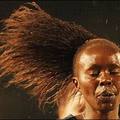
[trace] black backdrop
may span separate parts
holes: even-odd
[[[112,39],[116,41],[119,41],[120,37],[120,1],[98,1],[94,0],[88,1],[59,1],[53,1],[33,0],[36,1],[40,6],[40,7],[53,16],[67,21],[74,21],[79,24],[83,25],[85,28],[94,33],[98,35]],[[36,103],[32,100],[27,95],[22,93],[23,92],[17,92],[20,90],[14,89],[15,88],[9,90],[9,89],[5,91],[4,92],[2,88],[0,90],[0,118],[40,118],[41,116],[37,107],[36,108]],[[8,17],[12,11],[13,11],[19,7],[19,6],[28,1],[29,0],[21,1],[10,0],[6,1],[0,1],[0,19],[3,19]]]
[[[103,1],[97,0],[99,1],[93,0],[88,0],[74,1],[70,0],[63,1],[57,0],[51,1],[53,0],[44,0],[46,1],[40,0],[33,0],[35,1],[40,5],[40,7],[50,14],[61,19],[71,21],[75,21],[75,22],[80,24],[87,28],[89,30],[99,35],[101,35],[104,37],[108,37],[111,39],[119,40],[120,36],[120,1],[118,0],[111,0]],[[20,6],[22,4],[28,1],[28,0],[8,0],[3,1],[1,0],[0,3],[0,19],[8,17],[10,13]],[[31,0],[29,0],[29,1],[33,1]]]

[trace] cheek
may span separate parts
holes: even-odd
[[[114,77],[112,78],[113,82],[113,83],[115,86],[117,90],[118,95],[117,98],[119,105],[120,103],[120,76],[116,77]]]
[[[82,74],[83,75],[79,76],[79,80],[80,88],[81,92],[86,96],[89,96],[90,94],[94,94],[94,92],[96,88],[96,82],[93,80],[89,79],[86,75]]]
[[[113,80],[114,85],[116,86],[119,92],[120,92],[120,77],[114,77]]]

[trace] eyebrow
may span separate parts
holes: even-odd
[[[116,64],[110,64],[110,66],[109,64],[110,68],[118,68],[119,67],[120,69],[120,65]]]
[[[97,68],[100,69],[101,67],[101,65],[95,64],[94,64],[90,66],[89,65],[88,70]],[[105,66],[107,66],[112,69],[115,68],[120,68],[120,65],[116,64],[108,64]]]
[[[101,68],[101,66],[97,64],[94,64],[90,66],[89,65],[88,70],[90,69]]]

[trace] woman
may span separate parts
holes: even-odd
[[[0,36],[2,53],[0,57],[0,63],[2,71],[1,72],[1,78],[7,74],[13,73],[14,76],[8,81],[1,81],[1,85],[15,86],[23,90],[25,90],[36,97],[39,103],[40,109],[48,110],[47,113],[47,117],[45,113],[45,118],[56,118],[56,117],[63,118],[68,115],[71,114],[75,115],[79,113],[84,110],[84,105],[78,108],[77,112],[76,109],[68,106],[72,103],[74,108],[75,107],[73,100],[75,97],[77,101],[78,100],[77,96],[81,96],[78,91],[75,87],[72,81],[73,71],[72,67],[74,55],[77,49],[84,44],[86,40],[97,38],[96,35],[89,32],[81,26],[74,23],[71,23],[57,19],[49,15],[45,12],[34,2],[22,6],[15,11],[8,19],[4,20],[4,29],[1,31]],[[55,112],[55,116],[54,115]]]
[[[73,65],[73,69],[74,73],[73,76],[73,80],[77,90],[81,93],[81,95],[84,99],[84,103],[85,107],[83,111],[84,112],[79,113],[79,115],[75,117],[74,116],[68,117],[65,119],[69,119],[73,118],[77,120],[78,119],[119,119],[118,113],[119,109],[120,99],[120,51],[119,47],[115,44],[105,39],[97,38],[98,39],[93,39],[86,42],[83,46],[78,49],[75,55]]]

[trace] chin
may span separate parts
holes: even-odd
[[[99,96],[97,99],[97,101],[98,107],[101,112],[108,112],[112,111],[116,108],[117,104],[116,97],[114,96],[106,97],[108,96]]]
[[[100,111],[103,112],[109,112],[115,109],[115,105],[111,103],[102,103],[100,106]]]

